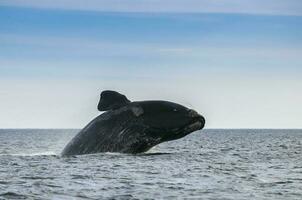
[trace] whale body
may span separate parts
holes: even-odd
[[[114,91],[102,91],[97,110],[106,111],[94,119],[75,136],[67,145],[62,152],[62,156],[74,155],[98,153],[103,152],[140,153],[147,151],[154,146],[160,143],[181,138],[195,131],[203,128],[205,123],[205,118],[195,111],[173,102],[165,101],[140,101],[132,102],[126,98],[126,96]]]

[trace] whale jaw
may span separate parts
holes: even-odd
[[[184,128],[184,132],[189,133],[194,132],[192,131],[196,131],[202,129],[203,125],[202,122],[198,121],[195,122]]]

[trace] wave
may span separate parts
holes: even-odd
[[[52,151],[45,151],[45,152],[29,153],[11,153],[13,154],[8,153],[0,154],[0,156],[57,156],[58,154]]]

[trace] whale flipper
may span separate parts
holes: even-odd
[[[113,110],[121,107],[131,102],[128,100],[126,96],[119,93],[115,91],[108,90],[101,92],[100,100],[98,104],[98,110],[100,111],[104,111]]]

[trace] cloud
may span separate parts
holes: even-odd
[[[42,0],[44,1],[38,0],[1,0],[0,6],[16,6],[52,9],[82,10],[113,12],[160,12],[195,13],[235,13],[281,15],[302,15],[302,0],[226,0]]]
[[[192,51],[192,49],[190,48],[179,48],[175,47],[177,48],[173,47],[175,48],[162,48],[157,51],[164,53],[169,53],[180,54],[191,53]]]

